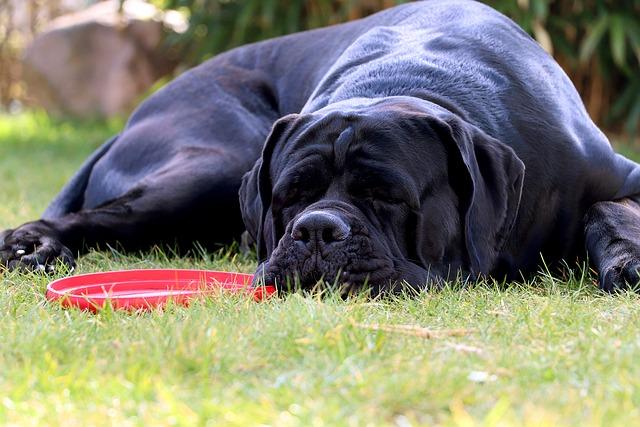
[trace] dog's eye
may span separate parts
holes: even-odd
[[[403,199],[397,198],[387,196],[381,199],[380,200],[385,203],[390,204],[396,205],[405,203]]]
[[[318,200],[322,194],[322,188],[304,188],[292,186],[285,187],[278,189],[280,190],[273,193],[272,208],[274,215],[281,215],[284,221],[287,222],[308,205]]]
[[[323,180],[316,177],[301,179],[296,177],[285,183],[277,186],[273,189],[273,203],[275,206],[283,208],[302,203],[306,203],[317,198],[322,193],[325,188]]]
[[[387,205],[398,205],[406,203],[403,199],[395,197],[391,195],[387,194],[372,194],[364,197],[365,200],[370,203],[383,203]]]

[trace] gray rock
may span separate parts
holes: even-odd
[[[118,0],[109,0],[95,5],[82,11],[63,16],[52,21],[45,31],[38,35],[24,53],[24,77],[27,84],[30,104],[39,106],[56,115],[69,115],[83,118],[96,117],[106,117],[127,113],[139,99],[159,78],[170,73],[176,67],[176,61],[167,54],[162,41],[167,32],[184,30],[185,23],[179,19],[179,15],[162,13],[153,6],[140,0],[129,0],[125,2],[123,12],[118,14]]]

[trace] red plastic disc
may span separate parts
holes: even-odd
[[[250,287],[253,275],[248,274],[201,270],[157,269],[149,270],[127,270],[85,274],[62,278],[48,284],[46,297],[52,301],[58,300],[64,307],[75,307],[96,312],[110,303],[113,308],[130,310],[149,309],[162,306],[169,301],[187,306],[192,299],[222,291],[245,292],[257,301],[265,299],[275,292],[275,286]]]

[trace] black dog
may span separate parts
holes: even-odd
[[[589,118],[571,82],[552,58],[512,21],[484,5],[469,0],[431,0],[397,7],[358,21],[245,46],[220,55],[185,74],[143,103],[122,132],[94,153],[40,219],[0,235],[0,261],[10,266],[49,269],[58,258],[73,265],[74,254],[88,247],[117,241],[127,248],[140,248],[159,241],[222,242],[238,237],[245,227],[258,245],[261,276],[279,285],[295,277],[307,286],[322,278],[357,286],[365,283],[377,290],[397,289],[396,283],[421,287],[460,273],[473,278],[486,275],[513,277],[536,270],[542,256],[549,264],[588,253],[600,274],[602,288],[610,290],[636,283],[640,259],[640,207],[634,198],[640,194],[639,166],[613,152],[607,140]]]

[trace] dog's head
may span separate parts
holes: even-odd
[[[310,286],[321,280],[357,287],[365,284],[376,292],[393,290],[403,283],[422,288],[458,273],[475,276],[488,273],[494,264],[517,215],[525,168],[511,149],[454,115],[424,101],[406,97],[392,97],[379,100],[360,100],[334,104],[311,114],[286,116],[275,123],[263,149],[262,156],[244,177],[240,193],[243,218],[250,234],[256,241],[261,265],[257,275],[281,287],[296,280],[303,286]]]

